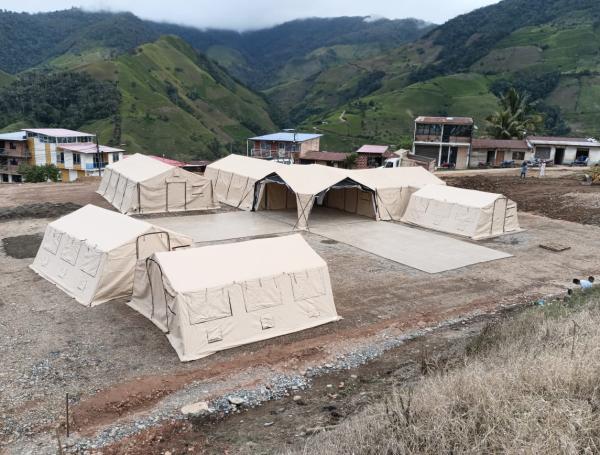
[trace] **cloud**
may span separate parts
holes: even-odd
[[[263,28],[298,18],[320,17],[355,16],[398,18],[414,17],[436,23],[441,23],[455,16],[479,7],[498,2],[494,0],[371,0],[367,2],[359,0],[223,0],[216,2],[212,0],[171,0],[167,2],[163,0],[2,0],[2,9],[31,12],[61,10],[75,6],[90,10],[129,11],[145,19],[178,23],[203,28],[225,28],[239,30]]]

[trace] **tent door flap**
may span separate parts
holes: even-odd
[[[187,181],[175,182],[170,182],[166,181],[166,211],[176,211],[187,210]]]

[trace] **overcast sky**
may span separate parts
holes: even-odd
[[[391,18],[415,17],[439,24],[455,16],[489,4],[495,3],[499,0],[194,0],[29,0],[0,0],[0,8],[9,10],[33,12],[65,9],[74,6],[92,10],[130,11],[142,18],[190,25],[202,28],[208,27],[225,28],[240,30],[262,28],[299,18],[314,17],[357,16],[381,16]]]

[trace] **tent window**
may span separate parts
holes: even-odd
[[[81,246],[81,242],[78,240],[68,236],[66,236],[63,245],[60,258],[72,265],[75,265],[78,257]]]
[[[274,278],[266,278],[264,279],[255,280],[245,282],[242,286],[244,296],[246,311],[251,312],[267,308],[270,308],[281,305],[283,302],[281,292]]]
[[[190,302],[188,305],[190,324],[194,325],[203,323],[232,316],[232,311],[229,298],[229,294],[227,290],[222,287],[217,289],[208,289],[204,291],[189,294]]]
[[[207,184],[203,185],[192,185],[192,189],[191,194],[194,195],[200,195],[204,194],[204,189],[209,185]]]
[[[42,247],[47,251],[53,254],[57,253],[63,233],[50,228],[47,233],[44,237]]]
[[[297,273],[292,274],[292,285],[294,297],[296,301],[320,297],[325,295],[325,288],[321,271],[317,269],[313,269],[305,272]]]
[[[95,277],[98,271],[101,262],[102,256],[102,252],[96,250],[92,247],[86,244],[84,244],[81,249],[78,260],[78,266],[83,272],[92,277]]]

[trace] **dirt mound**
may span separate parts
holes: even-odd
[[[57,218],[81,208],[81,205],[76,204],[69,202],[64,203],[42,203],[23,205],[15,207],[5,207],[0,210],[0,222],[13,220],[15,219],[38,218]]]
[[[7,255],[19,259],[32,258],[36,255],[43,238],[42,234],[34,234],[32,235],[25,235],[3,238],[2,241],[4,250]]]

